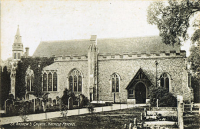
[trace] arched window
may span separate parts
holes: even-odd
[[[14,53],[14,59],[17,59],[17,55],[18,54]]]
[[[45,72],[43,75],[43,91],[47,91],[47,74]]]
[[[43,73],[43,91],[57,91],[57,73],[53,71],[47,71]]]
[[[164,87],[164,88],[168,89],[169,92],[169,78],[167,74],[168,73],[163,73],[160,78],[160,86]]]
[[[22,58],[21,57],[19,52],[18,55],[18,59]]]
[[[53,91],[57,91],[57,74],[58,73],[54,72],[53,77]]]
[[[52,91],[52,74],[50,72],[48,75],[48,91]]]
[[[75,69],[71,71],[69,75],[69,90],[71,90],[73,92],[82,92],[82,74],[77,70]]]
[[[26,71],[26,75],[25,79],[26,81],[26,85],[27,91],[34,91],[33,82],[34,78],[34,74],[33,70],[30,69],[30,66],[29,66]]]
[[[119,76],[115,73],[114,74],[113,73],[111,77],[112,83],[112,92],[119,92],[119,82],[120,84],[119,80]]]
[[[31,91],[30,86],[31,84],[30,83],[31,81],[30,76],[27,76],[27,80],[26,81],[27,85],[26,88],[27,86],[27,91]]]

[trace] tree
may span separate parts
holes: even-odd
[[[70,91],[66,88],[63,93],[63,95],[61,99],[63,104],[66,105],[68,105],[68,101],[69,97],[73,97],[72,98],[74,102],[76,98],[74,93],[71,91]]]
[[[195,72],[200,72],[199,69],[200,71],[200,51],[199,47],[198,47],[194,45],[193,44],[190,50],[190,56],[188,57],[188,61],[192,63],[192,70]]]
[[[162,107],[176,107],[177,105],[177,99],[170,93],[169,92],[166,88],[160,87],[153,87],[150,92],[150,102],[151,106],[156,106],[157,102],[157,98],[159,101],[159,106]]]
[[[34,78],[33,83],[34,91],[31,93],[37,97],[41,97],[43,95],[42,88],[42,72],[43,68],[53,63],[54,62],[54,58],[41,58],[37,57],[35,58],[22,58],[20,62],[18,62],[16,72],[16,97],[23,98],[26,92],[26,86],[25,82],[26,71],[29,66],[30,66],[31,70],[35,71],[34,72]]]
[[[190,18],[200,11],[200,0],[174,0],[169,0],[167,4],[161,1],[154,2],[150,4],[147,10],[148,14],[147,15],[147,19],[148,23],[153,25],[157,25],[158,28],[160,32],[160,35],[162,38],[163,43],[168,44],[174,45],[176,44],[180,44],[182,39],[183,41],[189,38],[188,37],[187,31],[190,24],[189,25]],[[195,33],[199,34],[199,31],[195,31]]]
[[[3,71],[1,73],[1,86],[0,84],[1,88],[0,86],[1,91],[0,95],[1,95],[0,97],[1,101],[0,99],[1,103],[1,108],[4,104],[5,100],[9,98],[9,93],[11,85],[10,82],[10,74],[7,70],[7,69],[6,65],[3,69]]]

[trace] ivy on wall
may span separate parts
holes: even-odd
[[[2,68],[0,65],[0,105],[2,109],[5,101],[6,100],[9,98],[9,93],[11,85],[10,82],[11,82],[10,79],[10,74],[7,70],[7,69],[6,65],[4,68],[3,66],[3,70],[2,72]]]
[[[29,58],[22,58],[21,61],[18,62],[18,64],[16,72],[16,91],[16,97],[20,98],[24,98],[26,92],[26,88],[25,81],[26,71],[29,65],[30,65],[30,69],[34,71],[34,78],[33,83],[34,91],[30,93],[34,95],[37,97],[41,97],[42,93],[42,71],[44,67],[49,65],[53,63],[54,62],[54,58],[53,57],[49,58],[45,57],[34,57],[36,58],[31,57]]]

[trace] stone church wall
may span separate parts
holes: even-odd
[[[80,71],[81,72],[83,76],[82,85],[82,94],[87,95],[88,93],[87,87],[88,83],[88,62],[86,61],[75,61],[71,60],[73,61],[59,62],[54,62],[56,63],[52,64],[52,68],[51,65],[47,68],[44,70],[50,69],[48,70],[53,69],[57,69],[58,79],[58,89],[56,93],[55,91],[49,92],[49,97],[54,99],[55,97],[56,99],[56,96],[62,97],[63,93],[63,92],[65,89],[65,88],[69,89],[69,86],[68,75],[72,69],[76,69]]]
[[[154,86],[156,85],[156,69],[155,61],[157,60],[158,64],[157,69],[157,77],[159,78],[161,74],[165,72],[169,74],[170,76],[170,85],[169,89],[175,96],[179,94],[183,94],[186,95],[185,98],[188,98],[189,90],[186,78],[187,78],[187,75],[185,71],[185,67],[186,67],[184,58],[178,57],[166,57],[164,58],[147,58],[125,59],[103,59],[98,61],[98,76],[99,96],[100,100],[111,101],[115,100],[114,99],[114,95],[111,90],[111,80],[110,76],[114,73],[118,73],[119,74],[121,78],[120,83],[120,89],[119,93],[116,94],[115,97],[116,102],[127,102],[127,92],[126,88],[137,72],[141,67],[142,69]],[[159,87],[160,85],[160,81],[158,81],[157,83]]]

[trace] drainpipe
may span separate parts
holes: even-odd
[[[156,59],[155,63],[156,67],[156,88],[157,86],[157,67],[158,63]]]

